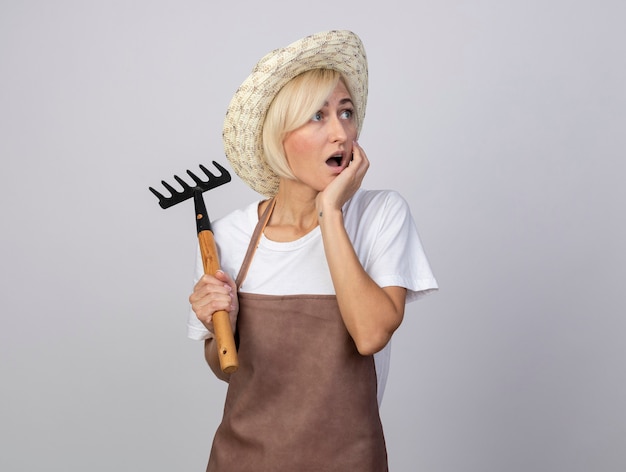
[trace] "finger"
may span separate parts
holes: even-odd
[[[222,310],[230,311],[233,305],[233,299],[230,295],[216,294],[213,293],[207,296],[197,299],[192,304],[192,308],[197,312],[202,312],[211,313]]]
[[[206,295],[210,293],[227,293],[233,290],[232,289],[229,284],[225,283],[217,278],[211,275],[205,274],[197,283],[194,289],[194,293],[196,293],[200,296]]]
[[[215,275],[216,278],[222,282],[229,286],[232,291],[236,292],[237,290],[236,284],[229,274],[221,270],[218,270]]]
[[[225,311],[230,313],[233,307],[233,301],[229,298],[227,299],[214,299],[202,300],[192,304],[192,308],[198,319],[207,327],[212,321],[213,314],[218,311]]]
[[[369,161],[366,154],[364,150],[359,144],[356,140],[353,143],[353,154],[356,154],[358,157],[359,163],[364,163],[369,166]]]
[[[211,314],[219,310],[223,310],[230,311],[235,304],[234,295],[229,286],[214,286],[207,290],[201,286],[195,288],[193,293],[189,297],[189,301],[193,310],[197,316]]]

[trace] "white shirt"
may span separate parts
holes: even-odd
[[[416,227],[407,203],[396,191],[368,191],[360,189],[343,207],[344,224],[359,259],[365,270],[380,287],[399,286],[407,289],[407,303],[412,301],[438,288],[437,284],[423,250]],[[273,295],[321,294],[330,295],[335,293],[324,252],[321,230],[318,226],[303,237],[291,242],[276,242],[262,237],[245,279],[239,290],[243,292]],[[236,278],[258,220],[258,201],[213,222],[213,230],[219,254],[221,269]],[[374,356],[378,381],[378,401],[381,402],[388,374],[390,358],[390,343]],[[191,339],[202,340],[212,336],[190,309],[188,324],[188,335]],[[202,259],[198,253],[195,282],[203,275]]]

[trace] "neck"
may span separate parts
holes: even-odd
[[[275,197],[276,203],[273,211],[265,231],[265,235],[270,239],[277,241],[291,241],[299,238],[305,235],[318,226],[318,220],[315,202],[316,193],[309,188],[302,188],[302,186],[292,185],[290,181],[286,181],[282,179],[280,184],[278,193]]]

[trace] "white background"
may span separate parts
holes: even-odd
[[[0,445],[0,471],[204,471],[213,433],[220,419],[225,388],[204,365],[201,344],[186,339],[186,321],[196,245],[192,203],[162,211],[148,188],[215,159],[229,168],[221,146],[221,124],[230,97],[260,57],[303,36],[327,29],[351,29],[364,40],[370,62],[370,105],[360,141],[372,162],[365,187],[398,189],[410,203],[441,291],[409,306],[405,322],[395,336],[391,375],[382,409],[392,471],[465,472],[626,471],[626,326],[624,305],[625,255],[626,56],[625,5],[622,1],[535,0],[341,1],[200,1],[184,0],[68,1],[2,0],[0,7],[0,258]],[[236,178],[204,196],[213,219],[258,197]]]

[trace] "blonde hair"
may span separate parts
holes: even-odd
[[[329,69],[313,69],[300,74],[286,84],[278,93],[272,102],[265,117],[262,133],[264,157],[267,163],[278,176],[290,179],[295,179],[288,164],[283,146],[283,142],[288,133],[300,127],[309,121],[314,114],[321,108],[340,80],[348,87],[341,74],[337,71]]]

